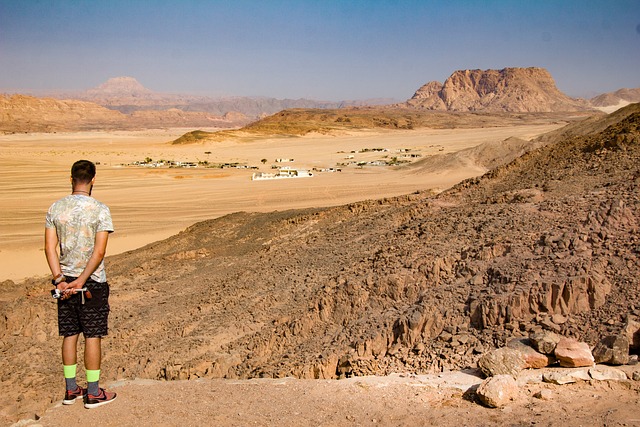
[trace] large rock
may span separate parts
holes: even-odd
[[[562,337],[558,343],[553,353],[560,363],[560,366],[565,367],[584,367],[593,366],[595,362],[593,355],[587,343],[581,342],[571,338]]]
[[[518,400],[520,396],[520,392],[515,379],[510,375],[497,375],[483,381],[478,387],[476,393],[482,403],[488,407],[497,408],[505,406],[513,401]]]
[[[478,365],[484,375],[489,376],[487,377],[498,375],[510,375],[514,377],[527,366],[524,357],[521,352],[515,349],[507,347],[503,347],[489,352],[481,357],[478,361]]]
[[[593,380],[597,380],[604,381],[608,380],[621,381],[627,380],[627,375],[622,370],[611,367],[605,366],[597,366],[589,369],[589,374]]]
[[[539,352],[548,355],[553,355],[555,349],[557,345],[560,340],[560,336],[553,332],[544,330],[545,331],[535,332],[530,335],[530,342],[532,347]]]
[[[591,379],[591,377],[587,369],[582,368],[580,369],[567,369],[555,370],[548,372],[544,373],[542,378],[544,382],[560,385],[575,383],[579,381],[587,381]]]
[[[629,341],[625,335],[612,335],[604,338],[594,347],[593,352],[595,363],[602,363],[614,365],[623,365],[629,363]]]
[[[624,327],[624,331],[629,342],[630,350],[635,351],[640,351],[640,322],[630,316],[628,316]]]
[[[516,350],[520,352],[525,363],[524,369],[534,368],[535,369],[546,367],[555,362],[555,358],[546,354],[543,354],[535,350],[531,345],[531,341],[526,338],[517,338],[507,342],[507,347]]]

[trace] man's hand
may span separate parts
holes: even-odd
[[[83,287],[83,284],[80,284],[77,280],[68,284],[66,281],[60,283],[55,287],[62,292],[60,299],[65,300],[69,298],[73,295],[80,289]]]

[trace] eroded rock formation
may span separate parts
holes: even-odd
[[[461,111],[524,112],[581,111],[590,108],[589,103],[583,100],[577,100],[569,97],[558,90],[552,77],[546,69],[532,67],[530,68],[507,68],[500,70],[459,70],[454,72],[443,84],[433,81],[424,85],[416,91],[412,98],[407,101],[407,105],[414,108],[434,110]]]

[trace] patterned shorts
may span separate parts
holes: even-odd
[[[100,337],[108,335],[108,317],[110,309],[108,298],[109,298],[109,286],[107,282],[103,283],[96,282],[90,279],[85,285],[91,294],[91,298],[85,298],[82,304],[82,293],[78,292],[68,299],[64,300],[58,300],[58,327],[60,336],[71,336],[83,333],[85,338]],[[67,277],[68,283],[76,279]]]

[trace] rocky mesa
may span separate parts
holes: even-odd
[[[588,101],[570,98],[557,89],[555,82],[550,73],[544,68],[532,67],[528,68],[507,68],[500,70],[457,70],[443,83],[435,81],[427,83],[417,90],[411,99],[405,103],[408,107],[421,109],[451,111],[519,112],[585,111],[591,108]]]

